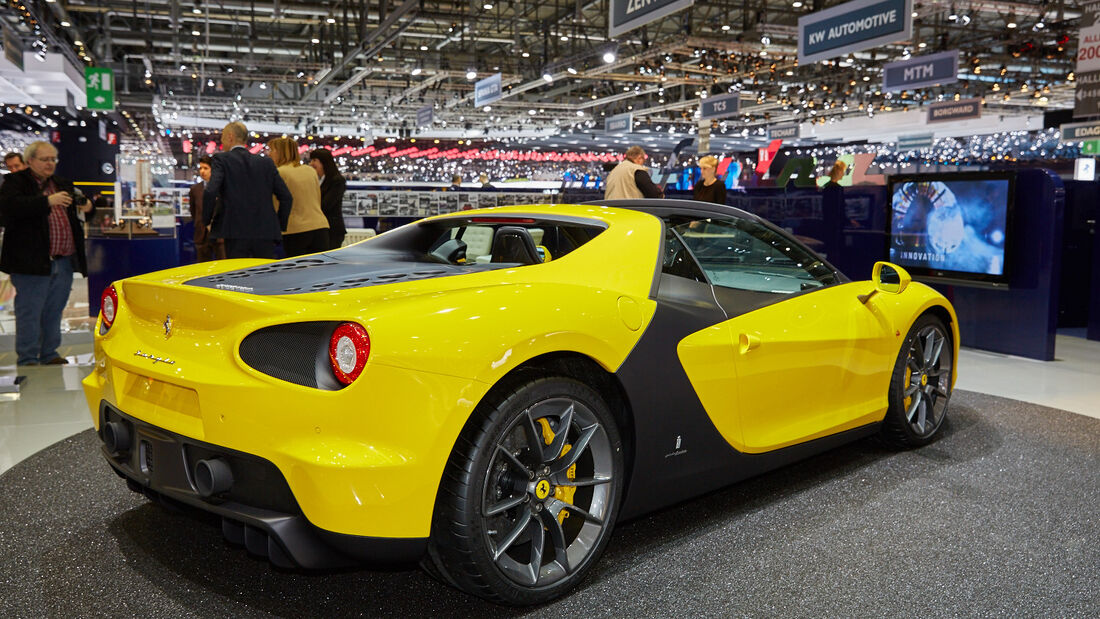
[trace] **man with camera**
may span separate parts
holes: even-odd
[[[37,141],[28,145],[24,152],[27,169],[6,175],[0,189],[0,212],[6,227],[5,240],[0,251],[0,270],[9,273],[15,290],[16,346],[18,365],[61,364],[68,362],[56,352],[61,343],[60,322],[71,291],[74,270],[87,275],[83,223],[78,216],[78,211],[88,217],[94,210],[93,204],[68,181],[54,175],[57,164],[57,151],[49,142]]]

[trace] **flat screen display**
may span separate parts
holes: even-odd
[[[1016,177],[1010,172],[909,175],[891,177],[889,192],[890,206],[889,259],[917,276],[1007,286],[1009,270],[1007,248],[1010,241],[1010,225]]]

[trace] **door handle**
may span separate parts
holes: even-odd
[[[761,341],[758,335],[754,334],[741,333],[739,337],[739,350],[741,354],[745,354],[759,346]]]

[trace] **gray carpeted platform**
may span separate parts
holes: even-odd
[[[922,450],[894,453],[866,440],[619,527],[598,568],[572,596],[544,608],[522,611],[497,608],[439,584],[420,572],[283,573],[225,543],[215,522],[166,511],[130,492],[101,459],[93,432],[84,432],[42,451],[0,477],[0,617],[148,616],[374,616],[477,615],[716,616],[1019,616],[1100,617],[1100,420],[979,394],[957,392],[942,439]]]

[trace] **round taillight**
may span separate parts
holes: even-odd
[[[110,285],[104,291],[101,298],[101,313],[103,321],[103,325],[107,328],[111,327],[116,317],[118,305],[118,299],[117,292],[114,285]]]
[[[364,368],[370,353],[370,340],[367,332],[360,324],[346,322],[340,324],[334,331],[330,339],[329,348],[329,356],[332,370],[337,380],[346,385],[351,383],[357,378]]]

